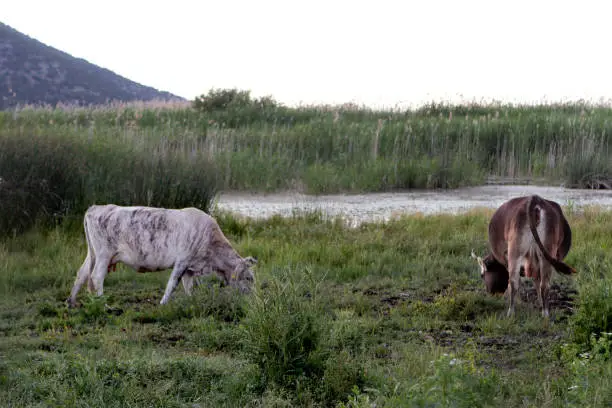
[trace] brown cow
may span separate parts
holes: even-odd
[[[560,207],[556,202],[534,195],[512,199],[501,205],[493,215],[489,224],[489,244],[491,253],[483,259],[472,254],[477,259],[481,269],[481,274],[490,293],[502,292],[505,285],[509,293],[509,302],[508,317],[514,314],[514,298],[519,288],[521,268],[525,276],[533,278],[544,317],[548,317],[549,313],[548,297],[549,285],[553,267],[559,272],[565,274],[577,273],[574,269],[562,261],[568,253],[571,246],[571,229]]]

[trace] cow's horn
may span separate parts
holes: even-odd
[[[482,264],[482,258],[476,255],[473,249],[472,249],[471,253],[471,257],[475,259],[476,259],[479,264]]]

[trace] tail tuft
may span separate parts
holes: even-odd
[[[566,275],[576,274],[577,272],[574,268],[567,264],[559,261],[554,264],[555,269],[559,272]]]

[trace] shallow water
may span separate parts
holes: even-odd
[[[488,185],[482,186],[449,190],[415,190],[403,192],[381,193],[321,195],[317,196],[292,193],[259,194],[227,193],[220,195],[217,205],[220,209],[229,211],[241,216],[256,218],[266,218],[276,214],[283,216],[318,210],[328,217],[343,217],[352,224],[358,224],[365,221],[383,221],[403,214],[420,213],[428,214],[441,213],[459,213],[475,208],[496,208],[508,199],[523,195],[537,194],[547,199],[556,201],[561,205],[577,208],[587,205],[596,205],[612,209],[612,190],[592,190],[568,189],[561,187],[504,185],[500,186]]]

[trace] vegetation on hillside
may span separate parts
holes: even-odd
[[[180,100],[177,96],[135,82],[81,59],[44,44],[0,22],[0,110],[27,104],[48,104],[52,106],[64,104],[96,105],[116,101],[151,100],[155,99],[166,100]]]

